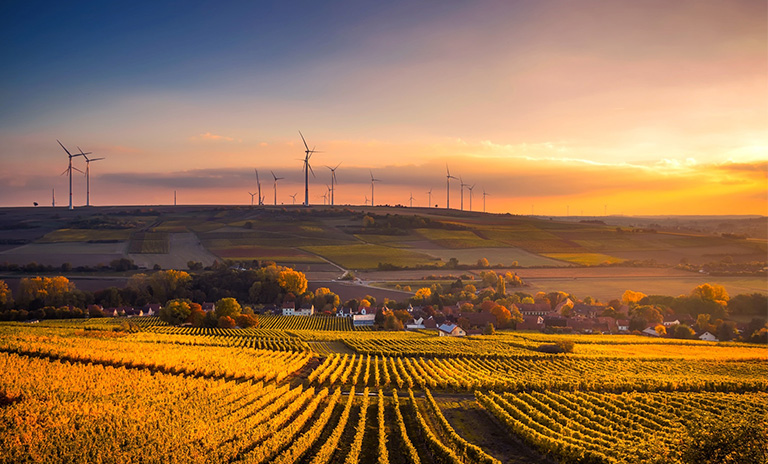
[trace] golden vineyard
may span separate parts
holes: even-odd
[[[329,320],[326,327],[307,327],[307,317],[280,317],[257,329],[214,329],[166,326],[155,318],[140,318],[141,324],[125,331],[116,319],[30,324],[7,323],[0,327],[0,463],[36,462],[321,463],[524,463],[765,462],[768,445],[768,353],[762,348],[740,343],[664,342],[633,336],[573,336],[573,354],[545,354],[534,348],[564,338],[560,335],[509,333],[453,339],[420,332],[396,333],[361,332]]]

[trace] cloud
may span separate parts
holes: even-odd
[[[241,143],[243,139],[236,139],[232,137],[225,136],[213,134],[210,132],[206,132],[206,133],[191,137],[190,140],[195,141],[217,141],[234,142]]]

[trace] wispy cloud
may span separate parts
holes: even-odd
[[[217,141],[234,142],[241,143],[243,139],[237,139],[232,137],[220,135],[213,134],[210,132],[205,132],[207,133],[197,135],[190,138],[190,140],[195,141]]]

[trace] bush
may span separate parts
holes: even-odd
[[[562,340],[552,344],[543,344],[539,346],[538,351],[551,354],[570,353],[574,352],[574,342],[570,340]]]

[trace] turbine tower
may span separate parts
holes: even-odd
[[[261,194],[261,189],[258,171],[256,168],[255,170],[257,181],[257,190],[259,201],[258,199],[258,204],[259,206],[263,205],[263,198]]]
[[[274,204],[276,207],[277,203],[277,181],[280,180],[284,179],[284,178],[276,176],[273,171],[270,171],[273,177],[274,181]]]
[[[73,155],[65,148],[61,142],[57,138],[57,141],[64,150],[68,155],[69,159],[69,163],[68,168],[60,175],[69,174],[69,205],[68,209],[73,210],[72,180],[72,169],[76,170],[81,173],[84,172],[72,166],[72,158],[79,156],[83,156],[90,153],[81,154],[77,154]]]
[[[369,170],[371,178],[371,194],[372,192],[371,201],[371,206],[374,206],[374,183],[381,180],[377,179],[375,179],[372,173],[373,172]]]
[[[447,196],[446,209],[450,209],[450,179],[458,179],[455,177],[450,175],[449,168],[448,170],[448,165],[446,164],[447,177],[446,178],[446,192]]]
[[[331,203],[330,201],[331,206],[334,206],[335,202],[334,201],[335,185],[337,184],[336,173],[336,169],[339,167],[341,163],[339,163],[333,168],[326,166],[331,172],[331,182],[330,186],[331,190]]]
[[[302,133],[299,131],[300,135],[305,146],[305,153],[304,164],[303,168],[305,180],[305,197],[304,206],[309,206],[308,178],[309,172],[312,172],[314,178],[315,176],[314,172],[312,169],[309,160],[312,154],[316,152],[314,149],[310,150]]]
[[[431,197],[432,193],[432,188],[429,188],[431,189],[427,192],[428,194],[428,207],[432,207]]]
[[[463,211],[463,195],[464,187],[469,185],[464,183],[460,175],[459,177],[460,183],[460,192],[461,190],[460,199],[461,197],[460,204],[460,210]]]
[[[484,188],[483,189],[483,211],[485,214],[486,210],[486,197],[491,194],[489,194],[486,192]]]
[[[472,209],[472,202],[473,190],[476,184],[474,184],[471,187],[467,187],[469,191],[469,210],[471,213]]]
[[[90,160],[78,145],[78,149],[81,155],[85,158],[86,162],[86,169],[87,193],[87,199],[86,206],[90,206],[89,196],[90,190],[90,181],[89,170],[90,162],[95,161],[102,160],[106,158],[90,158]]]
[[[52,189],[52,207],[55,207],[55,189]]]
[[[413,206],[413,202],[414,198],[412,194],[412,192],[411,192],[409,200],[410,202],[410,208],[414,207]]]

